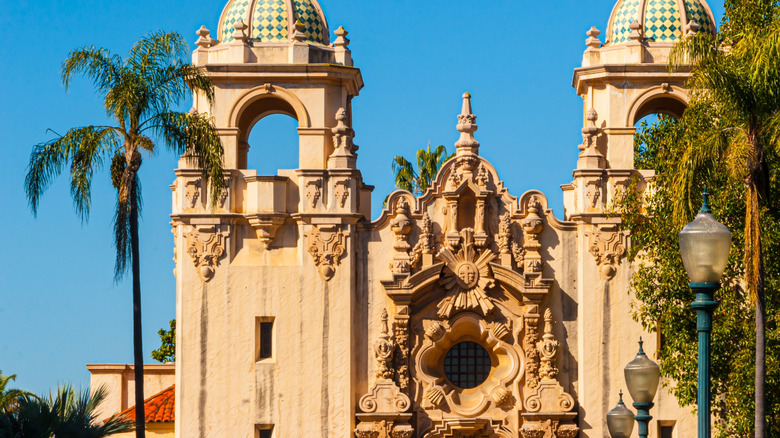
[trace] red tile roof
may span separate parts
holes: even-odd
[[[175,402],[175,385],[172,386],[150,397],[144,401],[144,406],[145,422],[148,423],[174,422]],[[135,405],[119,413],[119,415],[125,415],[129,421],[135,421],[136,417],[136,412]]]

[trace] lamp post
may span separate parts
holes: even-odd
[[[714,292],[720,288],[720,280],[727,265],[732,233],[714,218],[708,203],[708,194],[705,189],[702,206],[694,220],[683,228],[679,235],[679,242],[682,259],[690,281],[689,285],[696,295],[692,308],[697,312],[698,350],[698,438],[707,438],[711,437],[710,414],[710,350],[712,322],[712,313],[718,304],[714,299]]]
[[[654,406],[653,401],[657,390],[660,377],[660,371],[658,365],[647,357],[642,347],[643,342],[640,336],[639,345],[639,351],[635,357],[624,369],[625,378],[628,390],[631,396],[634,401],[633,406],[637,409],[637,413],[634,417],[639,424],[638,433],[640,438],[647,438],[648,434],[648,425],[652,417],[648,411]]]
[[[615,408],[609,411],[607,415],[607,424],[609,433],[612,438],[629,438],[633,430],[634,422],[634,413],[629,409],[625,405],[622,398],[623,393],[621,389],[619,396],[619,401]]]

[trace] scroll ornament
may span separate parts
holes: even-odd
[[[609,231],[605,231],[596,226],[590,236],[589,252],[595,257],[596,264],[600,267],[600,273],[602,277],[608,280],[614,277],[621,259],[626,254],[626,237],[625,233],[619,230]]]
[[[193,226],[190,231],[185,232],[184,236],[186,240],[187,252],[192,259],[196,269],[202,281],[207,282],[211,280],[215,273],[215,268],[218,266],[219,260],[225,251],[224,246],[224,235],[213,226],[206,228],[199,229]]]
[[[329,281],[335,275],[335,267],[340,264],[340,259],[345,254],[344,237],[344,233],[338,225],[331,226],[312,226],[307,238],[307,245],[308,251],[313,258],[323,279]]]

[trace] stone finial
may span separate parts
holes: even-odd
[[[351,41],[346,37],[349,33],[341,26],[333,32],[338,37],[333,43],[333,47],[341,47],[346,48]]]
[[[210,30],[203,25],[195,32],[199,37],[195,44],[201,48],[208,48],[214,45],[215,41],[210,36]]]
[[[250,38],[245,31],[249,27],[242,21],[244,20],[240,19],[233,25],[235,30],[233,36],[234,39],[238,41],[245,42]]]
[[[347,119],[347,111],[343,108],[339,108],[335,116],[337,121],[337,125],[331,129],[333,136],[333,141],[335,149],[329,158],[328,168],[354,168],[356,164],[356,154],[353,152],[358,148],[353,144],[354,132],[346,123]]]
[[[697,34],[701,27],[698,23],[694,21],[690,21],[688,25],[687,26],[688,31],[686,36],[693,37]]]
[[[601,32],[594,26],[593,26],[585,33],[590,37],[586,39],[586,45],[591,48],[596,49],[600,47],[602,43],[598,38]]]
[[[299,19],[295,22],[294,28],[295,26],[295,29],[292,36],[292,39],[297,42],[304,42],[304,41],[306,37],[304,32],[305,28],[305,24]]]
[[[631,30],[629,37],[630,41],[639,42],[643,39],[642,30],[642,25],[636,20],[635,20],[628,25]]]
[[[476,116],[472,113],[471,100],[471,94],[467,92],[463,94],[462,112],[458,117],[457,129],[461,134],[459,139],[455,144],[458,155],[471,154],[476,153],[479,147],[479,142],[475,139],[473,134],[478,128],[476,121]]]

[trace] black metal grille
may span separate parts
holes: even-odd
[[[446,355],[444,363],[444,370],[447,377],[455,386],[466,389],[476,387],[483,383],[489,375],[491,370],[491,360],[487,351],[479,344],[472,342],[462,342],[452,347]]]

